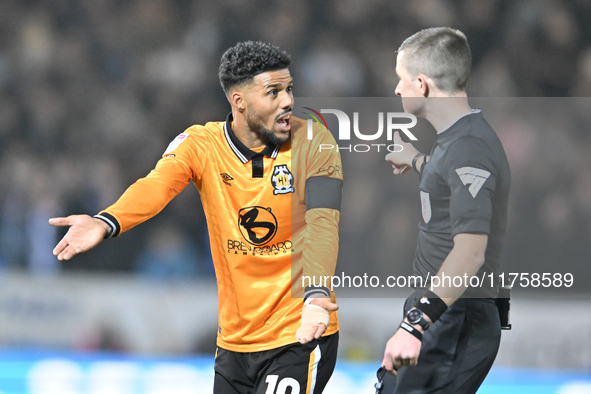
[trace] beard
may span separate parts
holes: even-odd
[[[280,137],[264,126],[262,122],[259,118],[256,113],[251,110],[248,114],[246,118],[247,123],[250,129],[256,133],[267,145],[280,145],[286,142],[290,139],[291,133],[290,131],[285,137]]]

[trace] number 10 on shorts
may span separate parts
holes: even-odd
[[[278,375],[268,375],[265,381],[268,385],[265,394],[285,394],[288,387],[291,388],[291,393],[296,394],[300,394],[300,385],[298,381],[292,378],[288,377],[284,378],[278,383]]]

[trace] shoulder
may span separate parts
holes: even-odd
[[[487,145],[483,139],[480,136],[470,133],[459,136],[451,141],[450,142],[447,149],[448,151],[459,152],[459,151],[467,153],[473,152],[487,147]]]
[[[200,125],[196,124],[189,127],[183,133],[193,136],[200,137],[208,137],[222,135],[223,131],[224,122],[208,122],[204,125]]]
[[[306,120],[292,116],[291,119],[292,131],[292,140],[296,143],[304,144],[302,143],[312,144],[327,143],[334,142],[334,138],[332,134],[325,126],[315,122],[309,122]]]
[[[477,135],[471,133],[459,137],[451,141],[445,153],[445,168],[451,169],[463,166],[478,166],[492,172],[496,167],[495,160],[495,156],[490,147],[485,140]]]
[[[177,138],[186,139],[189,145],[199,145],[210,142],[214,140],[220,139],[224,138],[224,122],[209,122],[204,125],[193,125],[187,128],[184,132],[180,134]]]
[[[164,156],[175,156],[183,152],[188,153],[196,150],[202,150],[215,139],[223,137],[223,122],[209,122],[204,125],[196,125],[190,126],[172,140],[163,155]]]
[[[455,157],[488,160],[495,161],[504,150],[496,133],[480,112],[466,117],[467,121],[462,131],[449,143],[447,151],[450,160]]]

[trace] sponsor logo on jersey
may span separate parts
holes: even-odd
[[[178,148],[179,145],[187,139],[190,135],[187,133],[181,133],[169,144],[166,150],[163,155],[167,155],[167,154],[171,153]]]
[[[430,219],[431,221],[432,213],[430,201],[430,197],[429,193],[420,190],[421,210],[423,219],[425,223],[429,223]]]
[[[256,246],[261,246],[272,240],[277,231],[277,220],[271,211],[271,208],[267,208],[259,206],[243,207],[238,213],[238,226],[244,239],[249,243]]]
[[[278,255],[293,252],[293,246],[291,240],[282,241],[275,244],[260,246],[253,246],[239,240],[227,239],[227,247],[228,253],[239,255],[247,255],[251,254],[252,256],[261,255]]]
[[[226,173],[221,173],[220,175],[222,179],[222,180],[226,185],[231,186],[233,185],[230,183],[229,182],[235,179],[230,175]]]
[[[463,167],[455,170],[463,184],[466,185],[470,184],[470,187],[468,189],[473,198],[475,198],[490,175],[491,173],[488,171],[471,167]]]
[[[296,190],[293,187],[294,179],[287,165],[283,164],[274,166],[274,170],[271,179],[271,183],[274,188],[273,193],[274,195],[292,193]]]

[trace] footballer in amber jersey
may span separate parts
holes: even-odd
[[[115,204],[95,216],[79,215],[49,219],[53,226],[71,226],[53,252],[61,260],[67,260],[96,246],[105,238],[116,236],[155,215],[192,180],[199,190],[207,221],[218,286],[219,317],[218,346],[215,362],[214,394],[270,393],[290,388],[292,393],[319,393],[324,389],[336,365],[338,339],[337,304],[329,289],[311,286],[303,288],[302,276],[312,278],[311,284],[321,283],[319,279],[334,274],[338,250],[338,226],[342,184],[341,160],[337,151],[319,149],[322,144],[335,145],[332,135],[325,129],[316,128],[309,139],[305,121],[292,117],[293,83],[288,67],[291,61],[288,54],[271,44],[248,41],[237,44],[225,52],[220,62],[219,79],[233,111],[225,121],[190,127],[170,144],[152,172],[132,185]]]
[[[172,141],[153,171],[130,187],[116,203],[97,215],[113,224],[115,236],[154,216],[192,180],[199,190],[207,221],[218,287],[219,317],[218,346],[231,351],[252,352],[272,349],[295,342],[295,334],[300,324],[303,292],[301,274],[313,277],[333,275],[337,258],[339,208],[342,183],[342,168],[339,153],[333,150],[320,150],[320,144],[335,144],[332,133],[315,125],[313,138],[308,141],[305,121],[291,116],[292,140],[280,145],[267,145],[257,151],[249,150],[232,132],[232,114],[224,122],[215,122],[190,127]],[[330,324],[324,335],[330,335],[338,330],[337,314],[332,312]],[[330,202],[323,202],[328,194]]]

